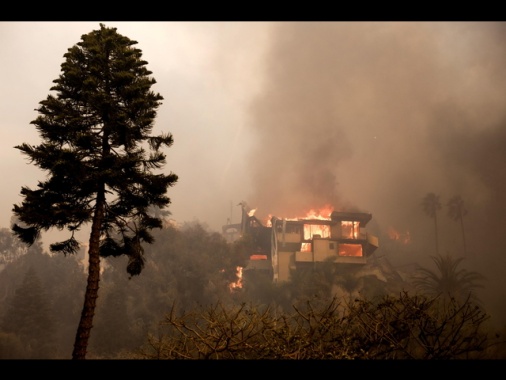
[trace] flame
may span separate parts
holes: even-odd
[[[301,252],[310,252],[312,251],[312,247],[311,243],[302,243],[301,246]]]
[[[404,232],[406,233],[401,233],[393,227],[389,227],[387,233],[390,239],[402,242],[402,243],[406,244],[410,243],[411,239],[410,232],[408,231]]]
[[[326,220],[330,220],[331,218],[331,214],[334,210],[332,206],[328,205],[325,205],[325,206],[319,209],[311,209],[303,216],[296,217],[292,218],[286,218],[286,220],[300,220],[311,219]]]
[[[360,225],[359,222],[355,221],[341,221],[341,226],[344,237],[351,239],[357,239],[358,237]]]
[[[307,211],[305,215],[296,217],[288,218],[284,219],[294,221],[301,220],[311,219],[326,220],[331,220],[331,214],[334,210],[333,206],[329,205],[326,205],[321,208],[317,209],[311,209]],[[264,220],[264,225],[268,227],[272,227],[272,220],[273,214],[269,214]],[[253,214],[249,214],[247,215],[252,216],[257,209],[252,210]]]
[[[308,240],[312,239],[316,235],[321,238],[329,238],[330,236],[330,226],[326,225],[320,225],[304,224],[304,239]]]
[[[236,269],[237,272],[236,273],[238,278],[237,281],[230,283],[229,286],[230,291],[232,291],[236,289],[241,289],[243,284],[242,282],[243,276],[242,277],[243,272],[243,268],[241,266],[237,266]]]
[[[399,240],[400,238],[400,232],[393,228],[394,227],[389,227],[387,233],[390,239],[395,240]]]
[[[267,255],[263,254],[254,254],[250,255],[250,260],[267,260]]]
[[[255,213],[257,209],[255,208],[256,209],[252,209],[248,211],[248,216],[254,216]]]
[[[325,206],[319,209],[311,209],[307,211],[305,215],[297,217],[291,218],[286,218],[283,220],[292,221],[320,220],[330,220],[331,213],[333,212],[333,207],[329,205],[325,205]],[[326,238],[330,237],[330,226],[326,225],[312,224],[308,223],[304,223],[303,227],[304,229],[304,239],[309,240],[313,239],[313,236],[318,236],[322,238]],[[272,215],[269,215],[268,219],[266,223],[267,227],[272,227]]]
[[[333,210],[333,207],[329,205],[325,205],[325,206],[319,209],[310,209],[303,217],[291,218],[287,218],[287,220],[309,220],[313,219],[322,220],[330,220],[330,216]],[[330,227],[327,225],[318,225],[304,224],[304,239],[309,240],[313,239],[313,236],[317,235],[322,238],[326,238],[330,237]],[[311,249],[309,246],[309,252]]]
[[[302,219],[313,219],[326,220],[330,220],[331,213],[333,212],[333,207],[329,205],[325,205],[325,206],[319,209],[312,209],[307,212],[305,217]]]

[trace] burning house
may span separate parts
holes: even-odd
[[[327,262],[331,265],[360,265],[367,264],[367,259],[378,247],[378,238],[366,232],[365,227],[372,218],[372,214],[360,212],[342,212],[332,211],[328,217],[314,216],[297,219],[281,219],[273,216],[265,225],[254,216],[254,212],[248,211],[243,203],[242,224],[224,226],[224,232],[234,228],[240,231],[239,236],[248,235],[252,244],[252,249],[248,264],[242,271],[265,271],[271,276],[274,282],[290,281],[290,272],[317,262]]]

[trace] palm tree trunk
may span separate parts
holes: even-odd
[[[461,227],[463,239],[464,255],[465,256],[467,256],[467,250],[466,245],[465,232],[464,227],[463,218],[461,215],[460,219],[461,223]]]
[[[439,255],[439,251],[438,236],[437,216],[436,214],[435,214],[434,213],[435,227],[435,240],[436,254]]]

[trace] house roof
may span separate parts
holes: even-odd
[[[363,227],[364,226],[372,219],[372,214],[368,213],[358,212],[339,212],[335,211],[331,213],[331,220],[334,221],[359,221]]]

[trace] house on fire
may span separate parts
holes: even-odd
[[[223,233],[237,232],[239,236],[249,235],[252,243],[252,250],[248,264],[243,270],[245,274],[249,271],[263,271],[271,276],[274,282],[290,281],[290,272],[318,262],[327,262],[331,265],[360,265],[367,264],[367,259],[379,246],[377,237],[366,232],[365,227],[372,218],[372,214],[360,212],[343,212],[333,211],[328,219],[281,219],[273,216],[270,221],[270,226],[263,225],[255,216],[248,212],[243,204],[241,224],[223,226]]]

